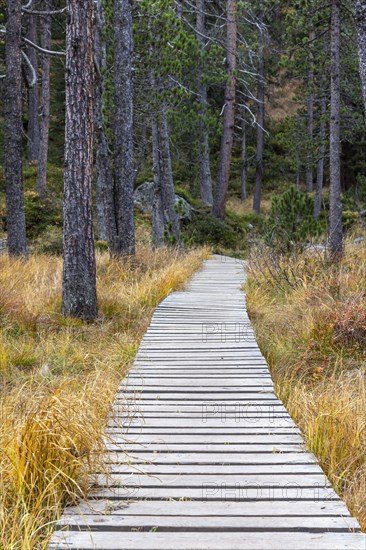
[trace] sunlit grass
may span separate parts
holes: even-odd
[[[60,313],[61,281],[61,258],[40,255],[31,257],[28,263],[0,257],[0,374],[1,392],[0,415],[0,547],[7,550],[45,548],[48,534],[64,504],[75,500],[87,491],[90,483],[88,472],[100,465],[103,447],[103,429],[118,386],[134,358],[139,342],[149,323],[154,307],[172,291],[181,286],[199,266],[208,253],[204,250],[181,253],[166,249],[153,252],[146,248],[138,250],[136,260],[112,261],[107,254],[98,254],[98,286],[99,318],[92,324],[62,317]]]
[[[247,296],[249,310],[261,348],[268,359],[278,392],[305,435],[309,448],[315,453],[335,488],[343,497],[351,510],[358,518],[362,526],[366,531],[366,280],[365,276],[366,250],[365,245],[356,245],[348,242],[343,262],[338,266],[331,266],[322,253],[308,252],[288,258],[274,259],[270,252],[258,251],[251,256]]]

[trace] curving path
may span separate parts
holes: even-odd
[[[106,459],[110,466],[110,476],[95,475],[96,487],[89,500],[64,512],[49,549],[160,550],[236,550],[319,550],[366,549],[366,537],[332,488],[313,455],[306,450],[298,429],[275,394],[267,365],[254,338],[241,289],[245,276],[242,262],[214,255],[194,277],[184,291],[174,293],[161,303],[141,344],[134,367],[120,389],[108,428],[108,453]]]

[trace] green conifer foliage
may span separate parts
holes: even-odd
[[[279,249],[283,252],[290,252],[296,247],[301,247],[309,239],[316,236],[319,230],[319,223],[313,217],[314,201],[312,197],[292,187],[282,194],[273,198],[267,224],[266,238],[267,244],[271,245]]]

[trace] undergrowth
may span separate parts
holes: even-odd
[[[310,250],[291,256],[279,256],[267,249],[253,251],[249,266],[249,278],[247,286],[247,300],[250,314],[260,346],[269,363],[278,393],[305,435],[309,447],[317,456],[325,472],[354,515],[358,517],[362,527],[366,531],[366,283],[365,273],[366,257],[366,245],[348,242],[342,262],[336,266],[329,263],[324,252]]]
[[[184,253],[166,249],[152,252],[147,247],[139,250],[135,261],[121,261],[111,260],[108,254],[98,253],[97,264],[99,318],[92,324],[64,318],[60,315],[61,279],[61,258],[42,255],[32,256],[27,263],[0,257],[0,376],[1,391],[0,412],[0,546],[3,550],[46,548],[48,536],[63,506],[74,501],[86,493],[91,482],[87,472],[102,468],[103,430],[117,388],[130,365],[156,305],[172,291],[182,285],[199,266],[207,253],[206,249]]]

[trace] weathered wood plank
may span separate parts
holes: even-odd
[[[97,548],[101,550],[157,550],[167,549],[172,550],[197,550],[197,548],[204,548],[208,550],[222,550],[226,548],[232,550],[242,550],[246,549],[255,550],[339,550],[343,549],[352,550],[365,550],[365,534],[338,533],[280,533],[266,532],[246,533],[244,538],[242,533],[231,533],[216,531],[209,533],[200,533],[198,544],[197,533],[187,533],[171,532],[163,533],[155,532],[147,533],[139,532],[118,534],[118,532],[59,532],[49,549],[77,548],[81,550],[89,550]]]

